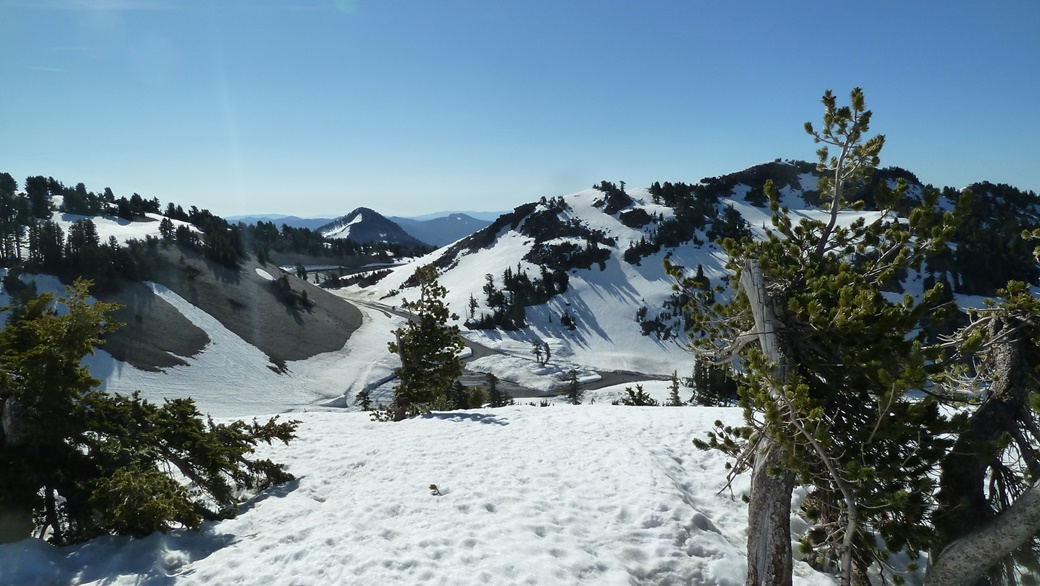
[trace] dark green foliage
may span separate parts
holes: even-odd
[[[674,370],[670,380],[670,389],[669,398],[665,406],[684,406],[685,404],[680,397],[679,392],[680,383],[677,373]]]
[[[627,386],[624,390],[627,396],[621,398],[613,403],[629,406],[659,406],[659,403],[645,392],[640,384],[637,384],[635,390]]]
[[[270,281],[269,286],[276,297],[289,307],[306,311],[313,307],[313,303],[309,298],[306,288],[302,287],[295,289],[291,286],[287,275],[283,275],[276,280]]]
[[[597,206],[604,206],[604,212],[612,215],[633,204],[633,200],[624,190],[624,182],[621,182],[621,189],[612,183],[603,180],[595,189],[602,191],[605,195],[604,199],[596,203]]]
[[[0,466],[6,471],[0,480],[0,508],[33,513],[38,535],[58,544],[74,543],[107,533],[139,535],[181,527],[198,529],[202,520],[234,516],[241,490],[256,490],[293,479],[280,464],[249,458],[258,441],[288,441],[294,437],[296,422],[280,423],[273,419],[264,424],[237,422],[223,425],[204,420],[190,399],[177,399],[158,407],[139,398],[105,394],[96,389],[98,382],[80,362],[101,340],[102,335],[119,327],[107,317],[114,306],[99,302],[87,304],[87,283],[77,282],[60,302],[48,293],[29,300],[0,334],[0,411],[5,412],[4,434],[0,435]],[[59,315],[52,310],[56,302],[67,310]]]
[[[448,399],[451,404],[451,410],[464,410],[470,408],[470,391],[463,385],[461,381],[456,380],[448,394]]]
[[[619,215],[619,220],[627,227],[635,229],[641,228],[651,223],[652,219],[650,215],[642,208],[634,208],[636,209],[627,210]]]
[[[718,203],[722,197],[728,195],[736,183],[734,174],[728,182],[705,178],[699,185],[656,183],[650,188],[654,201],[673,208],[674,216],[658,221],[646,238],[634,244],[623,253],[625,261],[636,265],[645,257],[659,252],[664,248],[674,248],[692,241],[696,244],[703,243],[697,236],[698,231],[705,230],[705,236],[708,241],[730,238],[739,239],[750,236],[750,230],[743,218],[730,206],[722,206]]]
[[[522,224],[513,225],[521,233],[534,239],[531,249],[522,259],[528,262],[546,267],[557,273],[563,273],[574,268],[590,269],[593,264],[599,264],[602,270],[610,256],[610,251],[606,247],[613,247],[616,243],[601,230],[589,228],[585,223],[576,218],[565,219],[560,216],[568,207],[562,198],[555,198],[539,209],[531,209],[523,219]],[[584,239],[584,246],[572,241],[556,242],[557,239]],[[567,290],[564,285],[560,292]]]
[[[558,270],[551,272],[542,265],[540,276],[532,280],[518,262],[516,269],[507,266],[502,276],[502,289],[497,288],[494,276],[489,273],[485,275],[485,283],[482,287],[487,305],[492,311],[476,313],[478,305],[475,298],[471,297],[469,306],[470,316],[464,324],[469,329],[495,329],[514,330],[527,327],[525,307],[543,304],[554,296],[565,291],[569,280],[565,271]]]
[[[557,272],[565,272],[572,269],[580,269],[589,270],[595,263],[604,271],[606,262],[611,256],[610,250],[600,245],[606,243],[608,247],[614,245],[613,240],[598,234],[594,237],[588,238],[583,245],[570,241],[546,243],[536,243],[522,259],[531,263],[543,265]]]
[[[993,295],[1009,281],[1016,280],[1036,284],[1040,278],[1040,269],[1033,255],[1033,245],[1018,236],[1024,231],[1029,231],[1040,227],[1040,200],[1035,193],[1022,191],[1008,185],[984,182],[971,185],[970,210],[954,236],[957,246],[954,252],[957,292],[980,295]]]
[[[507,393],[502,392],[498,387],[498,379],[493,373],[487,373],[486,378],[486,394],[489,407],[499,407],[513,404],[513,398]]]
[[[396,421],[428,412],[438,404],[447,404],[448,393],[463,371],[463,365],[458,356],[464,346],[456,325],[448,325],[449,313],[443,301],[447,291],[437,281],[437,272],[434,264],[416,268],[414,275],[420,286],[419,299],[415,301],[403,301],[402,307],[413,314],[407,324],[393,332],[396,339],[388,345],[389,351],[398,355],[402,364],[396,371],[399,381],[391,408],[392,418]]]
[[[819,190],[830,213],[830,222],[802,219],[798,223],[779,205],[777,185],[767,182],[764,188],[773,211],[772,228],[763,241],[724,239],[735,286],[751,260],[759,264],[766,283],[766,299],[781,327],[776,333],[784,367],[780,369],[755,346],[743,346],[740,341],[755,330],[749,298],[743,288],[721,305],[675,268],[689,294],[694,344],[700,352],[717,359],[729,358],[736,348],[746,375],[739,393],[749,429],[725,436],[739,445],[741,438],[768,439],[783,448],[785,467],[812,490],[803,510],[817,529],[806,533],[805,544],[818,561],[839,563],[845,581],[862,574],[875,561],[885,562],[887,552],[908,549],[913,555],[928,546],[930,530],[920,521],[927,516],[934,484],[933,466],[948,446],[948,426],[934,402],[911,400],[909,393],[924,386],[930,361],[935,358],[915,337],[925,316],[940,311],[941,287],[893,303],[883,294],[900,270],[920,269],[926,256],[942,250],[956,227],[956,215],[937,210],[938,191],[928,191],[903,222],[892,221],[908,186],[904,181],[894,190],[881,181],[873,185],[873,199],[884,212],[869,225],[863,218],[844,226],[836,222],[838,211],[855,205],[845,188],[867,181],[876,165],[884,137],[865,138],[870,118],[860,90],[855,89],[851,106],[838,107],[829,90],[824,97],[824,127],[805,126],[817,142],[826,145],[818,151],[822,173]],[[752,459],[759,449],[751,445],[745,453]],[[738,470],[751,462],[740,459]]]
[[[576,322],[572,316],[566,311],[560,316],[560,324],[570,330],[575,330],[577,326]]]
[[[693,375],[689,381],[693,391],[690,401],[691,404],[706,406],[718,406],[733,405],[737,403],[738,393],[738,386],[730,367],[703,361],[697,360],[694,366]]]
[[[583,392],[579,383],[576,370],[572,369],[567,372],[567,383],[564,389],[564,393],[568,400],[573,405],[581,404]]]

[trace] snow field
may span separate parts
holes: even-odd
[[[520,406],[436,414],[395,424],[370,422],[366,413],[300,412],[299,438],[288,445],[261,446],[260,454],[285,463],[298,479],[245,503],[237,519],[205,524],[201,535],[179,532],[140,539],[107,536],[81,546],[59,549],[31,540],[0,546],[0,583],[7,584],[396,584],[492,585],[535,584],[739,584],[743,583],[746,506],[739,497],[720,490],[725,485],[722,455],[697,451],[690,441],[719,419],[736,424],[739,410],[719,408],[638,408],[597,405],[536,407]],[[832,584],[831,580],[799,565],[797,584]],[[431,494],[430,484],[436,484],[441,494]]]

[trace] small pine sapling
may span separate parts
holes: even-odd
[[[669,399],[665,406],[685,406],[679,395],[679,381],[676,370],[671,376]]]

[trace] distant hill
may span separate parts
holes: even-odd
[[[249,216],[236,216],[227,218],[230,222],[235,223],[255,224],[260,221],[267,222],[272,222],[275,226],[280,228],[283,224],[295,228],[304,228],[312,230],[317,230],[335,220],[331,218],[303,218],[295,216],[269,215],[251,215]]]
[[[477,231],[488,225],[502,213],[498,212],[438,212],[414,217],[401,217],[395,216],[387,218],[402,228],[405,232],[421,242],[438,247],[448,244]],[[255,224],[259,222],[272,222],[277,228],[286,225],[295,228],[303,228],[318,231],[341,220],[349,215],[337,219],[331,218],[305,218],[273,214],[251,215],[235,216],[226,218],[233,223]],[[356,235],[358,228],[353,228]]]
[[[774,161],[725,175],[705,178],[695,183],[655,183],[647,188],[623,190],[608,182],[578,193],[523,204],[486,227],[418,261],[437,265],[439,282],[448,289],[447,303],[473,340],[499,343],[508,336],[520,353],[534,340],[568,341],[552,352],[557,356],[581,356],[580,361],[604,368],[629,368],[616,351],[620,346],[645,356],[680,343],[687,330],[682,300],[662,266],[664,257],[718,286],[727,276],[724,253],[714,242],[723,238],[762,237],[772,215],[762,186],[770,179],[780,192],[781,205],[795,211],[796,216],[822,217],[816,164],[794,161]],[[1040,280],[1031,244],[1017,236],[1023,231],[1040,227],[1040,200],[1035,193],[982,182],[972,185],[971,213],[956,233],[948,250],[930,259],[920,271],[892,284],[893,292],[919,292],[927,283],[945,282],[953,294],[964,296],[990,296],[1010,278],[1037,284]],[[354,292],[391,305],[414,295],[414,266],[407,265],[346,284]],[[876,170],[871,183],[849,189],[848,200],[862,200],[864,210],[842,212],[840,222],[872,217],[876,184],[907,182],[909,203],[920,200],[926,187],[908,170],[893,167]],[[960,190],[944,187],[939,200],[940,209],[952,209]],[[908,206],[896,211],[907,214]]]
[[[430,213],[417,216],[411,216],[406,219],[421,221],[425,221],[439,218],[451,215],[458,214],[465,215],[478,220],[483,220],[489,222],[493,221],[503,214],[508,213],[508,210],[502,211],[478,212],[480,211],[463,211],[453,210],[451,211],[443,211]]]
[[[346,215],[336,219],[316,229],[326,238],[339,239],[348,238],[356,242],[379,242],[409,246],[421,246],[425,243],[408,233],[397,224],[378,213],[368,208],[360,207]]]
[[[490,221],[478,219],[463,213],[452,213],[446,216],[440,216],[424,220],[414,218],[394,217],[388,218],[400,226],[407,232],[419,240],[438,247],[446,245],[476,232],[491,224]]]

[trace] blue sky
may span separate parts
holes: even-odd
[[[820,95],[829,87],[844,99],[853,87],[862,86],[874,115],[872,130],[888,136],[881,164],[905,167],[930,184],[958,186],[986,179],[1040,192],[1040,1],[893,1],[543,0],[0,0],[0,169],[20,180],[39,173],[73,184],[203,207],[225,216],[260,212],[335,217],[365,204],[387,215],[416,215],[442,210],[502,211],[537,198],[575,192],[603,179],[643,187],[655,181],[696,181],[776,158],[814,159],[815,146],[801,127],[821,118]]]

